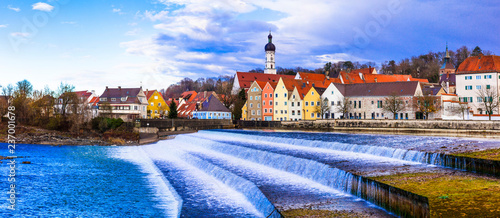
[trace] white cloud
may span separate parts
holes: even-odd
[[[8,27],[8,24],[2,24],[1,26],[0,24],[0,28],[4,28]]]
[[[63,24],[75,25],[77,22],[73,21],[64,21],[60,23]]]
[[[167,11],[162,11],[158,12],[158,13],[154,11],[150,11],[146,10],[144,13],[144,17],[145,17],[150,20],[154,22],[155,21],[160,20],[164,20],[168,19],[169,12]]]
[[[114,9],[112,11],[115,13],[121,12],[121,9],[112,8]]]
[[[38,10],[42,11],[51,12],[54,8],[54,7],[46,3],[39,2],[32,5],[32,7],[33,10]]]
[[[20,8],[16,8],[11,6],[12,5],[8,5],[7,8],[14,11],[19,12],[20,12]]]
[[[129,31],[125,33],[125,35],[130,36],[134,36],[138,35],[138,34],[141,30],[140,28],[136,28],[134,29]]]
[[[19,37],[26,38],[30,36],[30,34],[25,32],[14,32],[10,34],[11,36],[15,37]]]

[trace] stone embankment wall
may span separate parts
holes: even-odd
[[[338,131],[375,132],[380,133],[386,132],[391,133],[411,133],[430,134],[454,136],[483,135],[500,137],[500,122],[496,121],[454,121],[432,120],[318,120],[314,121],[285,121],[281,122],[281,129],[297,129],[308,130],[331,131],[333,130]]]

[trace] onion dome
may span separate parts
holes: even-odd
[[[272,37],[271,33],[269,33],[268,38],[268,42],[265,47],[265,51],[275,51],[275,46],[272,42]]]

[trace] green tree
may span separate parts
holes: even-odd
[[[242,109],[246,101],[246,94],[244,89],[240,89],[235,101],[234,106],[232,109],[233,119],[238,120],[242,118]]]
[[[478,55],[482,54],[482,49],[478,46],[476,46],[473,50],[471,54],[471,56],[480,56]]]
[[[168,112],[168,117],[169,119],[173,119],[177,118],[178,114],[177,113],[177,106],[174,100],[172,100],[169,106],[170,110],[169,114]]]

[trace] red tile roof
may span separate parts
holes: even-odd
[[[472,73],[477,73],[496,72],[500,72],[500,56],[492,55],[487,56],[479,55],[481,56],[476,56],[470,57],[463,61],[458,68],[457,73],[457,74]]]
[[[347,97],[370,96],[389,96],[393,94],[400,96],[406,96],[411,95],[412,97],[415,93],[420,82],[414,81],[408,82],[398,82],[376,83],[369,83],[347,84],[334,84],[337,88],[343,95]]]
[[[180,97],[181,98],[186,99],[187,102],[189,102],[193,100],[196,96],[198,93],[195,91],[185,91],[187,92],[183,92]]]
[[[187,118],[192,118],[192,112],[196,110],[196,107],[197,103],[195,102],[191,102],[193,103],[185,103],[179,106],[178,109],[178,117]]]
[[[287,78],[293,78],[296,76],[290,75],[269,74],[259,73],[240,72],[236,72],[236,76],[238,79],[239,84],[240,88],[243,88],[248,89],[254,81],[273,82],[278,82],[280,77]]]
[[[143,94],[145,94],[147,99],[149,100],[149,98],[153,95],[156,90],[147,90],[143,92],[145,93]]]

